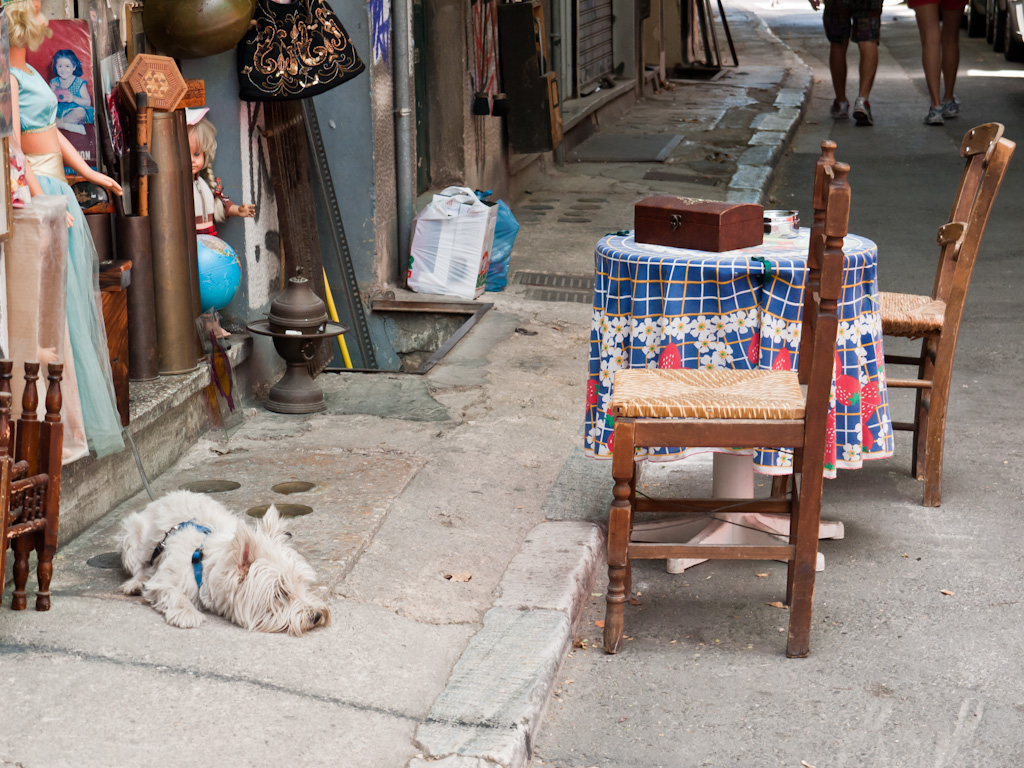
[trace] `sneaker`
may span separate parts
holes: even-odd
[[[830,110],[830,114],[833,119],[847,119],[849,115],[849,101],[844,101],[840,102],[835,98]]]
[[[941,106],[935,106],[930,108],[924,120],[925,125],[935,125],[940,126],[944,125],[943,110]]]
[[[953,100],[943,103],[941,111],[942,117],[946,119],[950,119],[958,117],[960,110],[960,104],[957,98],[954,96]]]
[[[853,113],[853,117],[857,126],[869,126],[874,124],[869,101],[862,97],[858,97],[855,102]]]

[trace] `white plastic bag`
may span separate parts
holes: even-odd
[[[409,269],[407,275],[409,288],[417,292],[450,295],[463,299],[472,300],[483,293],[489,266],[489,261],[497,215],[497,207],[484,205],[470,189],[465,187],[448,187],[439,194],[434,195],[432,201],[414,217]]]

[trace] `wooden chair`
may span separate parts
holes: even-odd
[[[638,559],[729,559],[782,560],[789,562],[786,599],[791,609],[787,655],[798,658],[808,655],[828,416],[844,265],[842,246],[847,230],[850,200],[847,164],[819,165],[819,172],[835,179],[821,189],[825,201],[820,273],[811,278],[817,290],[808,294],[810,311],[804,310],[804,330],[813,330],[813,346],[801,351],[801,371],[650,369],[621,370],[616,373],[611,408],[615,416],[613,461],[614,497],[609,514],[608,549],[609,582],[603,644],[608,653],[618,652],[624,631],[623,607],[631,591],[631,561]],[[794,471],[801,473],[790,497],[750,500],[637,498],[635,449],[660,446],[753,447],[795,447]],[[639,512],[703,511],[713,518],[715,509],[739,506],[748,511],[790,514],[790,543],[774,545],[655,543],[633,541],[634,516]],[[801,375],[808,381],[805,389],[801,387]]]
[[[60,412],[62,404],[60,385],[64,365],[48,364],[48,386],[45,397],[45,419],[40,423],[36,414],[39,401],[37,387],[39,363],[25,363],[25,388],[22,400],[22,413],[15,424],[11,419],[11,380],[13,365],[8,359],[0,362],[0,595],[2,591],[6,564],[4,560],[9,545],[14,553],[12,610],[26,609],[26,586],[31,551],[36,550],[38,587],[35,610],[49,611],[52,562],[57,546],[63,434]]]
[[[917,391],[913,422],[893,422],[893,429],[913,432],[912,471],[916,478],[924,481],[923,506],[941,505],[941,479],[945,425],[956,344],[967,291],[988,217],[1015,147],[1015,143],[1003,138],[1004,127],[997,123],[988,123],[969,130],[962,141],[961,154],[967,160],[948,222],[939,228],[937,242],[941,249],[933,290],[930,296],[881,292],[881,315],[883,335],[922,339],[920,355],[914,356],[884,355],[888,374],[890,365],[910,365],[918,368],[916,379],[886,376],[887,388],[910,388]]]

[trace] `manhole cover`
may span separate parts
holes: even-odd
[[[274,504],[282,517],[295,517],[307,515],[313,512],[312,507],[298,504]],[[261,505],[248,509],[246,514],[255,518],[263,518],[270,505]]]
[[[197,493],[218,493],[231,491],[240,488],[240,483],[234,481],[220,480],[204,480],[188,482],[179,486],[179,490],[185,490]]]
[[[87,565],[97,568],[110,570],[119,569],[122,567],[120,554],[117,552],[107,552],[95,556],[87,560]]]
[[[277,493],[286,495],[291,494],[307,492],[316,488],[316,484],[308,481],[290,481],[277,484],[272,486],[272,490]]]

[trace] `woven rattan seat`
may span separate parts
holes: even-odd
[[[616,372],[611,408],[615,416],[669,418],[740,419],[803,419],[805,404],[797,373],[790,371],[744,370],[635,369]]]
[[[913,475],[924,482],[923,501],[924,506],[939,506],[941,502],[941,477],[946,416],[955,351],[968,288],[989,214],[1014,150],[1015,144],[1003,137],[1004,127],[996,122],[973,127],[964,137],[960,152],[966,161],[948,221],[939,228],[936,240],[941,249],[932,293],[928,296],[881,292],[881,321],[884,335],[922,339],[920,349],[916,355],[885,354],[887,384],[891,400],[895,389],[912,390],[915,398],[913,421],[893,422],[893,429],[913,432]],[[898,366],[911,366],[917,375],[900,378]]]
[[[942,330],[946,306],[944,301],[921,295],[887,292],[880,292],[882,331],[887,335],[916,338]]]

